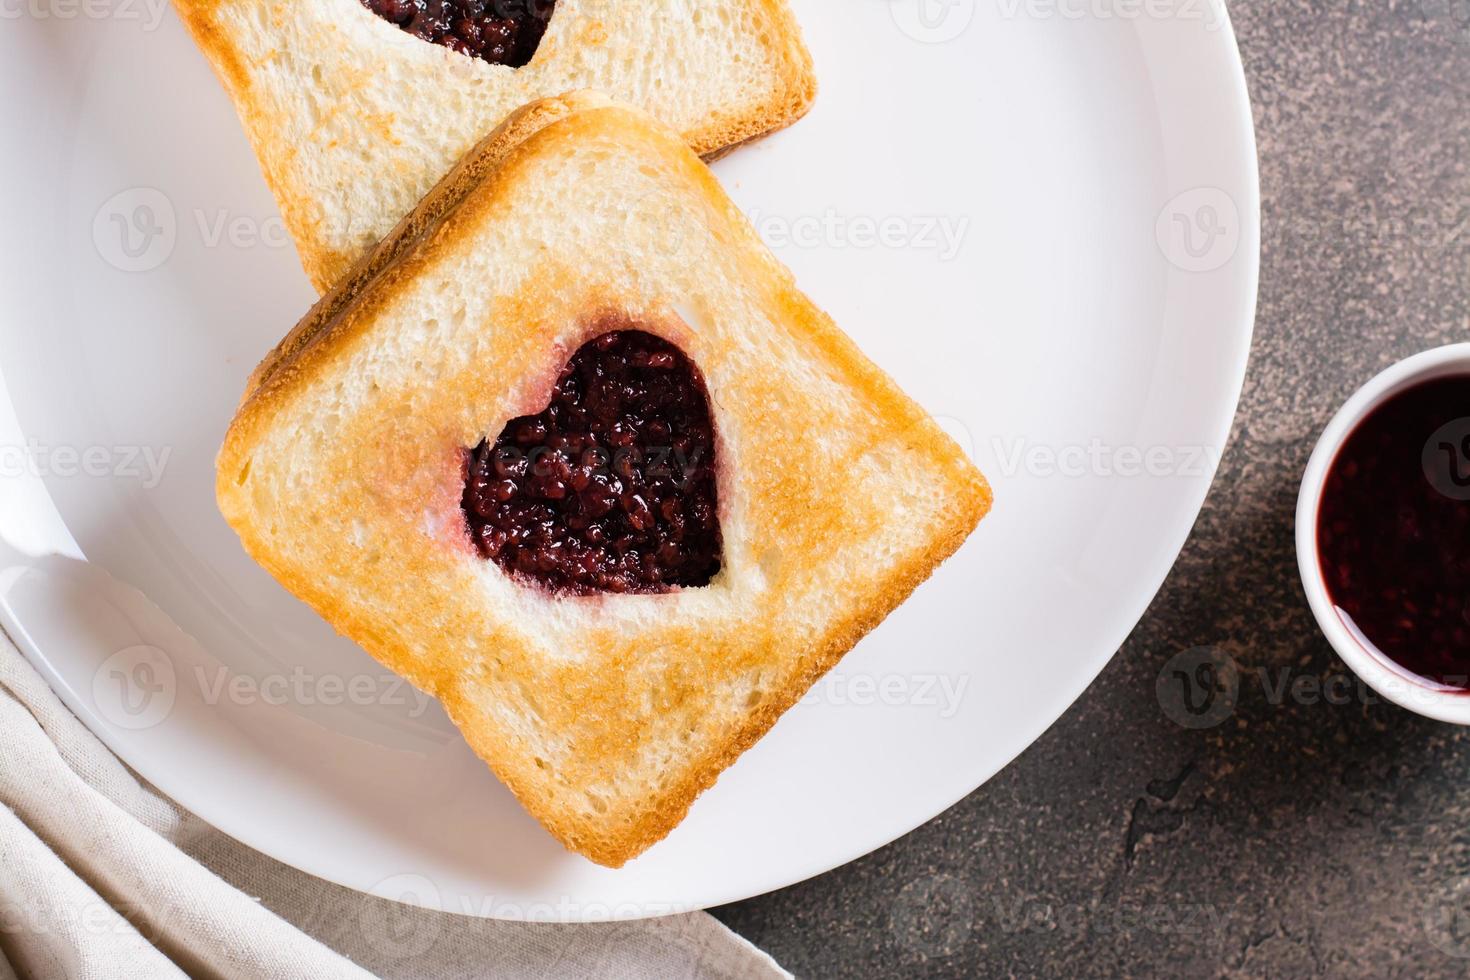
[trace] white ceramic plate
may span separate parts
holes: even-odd
[[[914,828],[981,784],[1041,734],[1096,676],[1155,594],[1198,513],[1231,421],[1249,348],[1258,261],[1258,197],[1251,118],[1238,53],[1222,10],[1205,1],[1040,4],[1024,0],[796,0],[823,86],[815,110],[796,127],[720,161],[718,175],[813,298],[970,448],[995,485],[996,509],[966,546],[709,791],[673,835],[624,869],[611,872],[561,850],[470,753],[443,716],[302,607],[245,557],[212,503],[212,460],[248,371],[313,299],[227,100],[163,0],[28,6],[0,32],[3,187],[0,433],[0,592],[6,624],[83,720],[147,779],[226,832],[291,865],[358,889],[480,916],[581,920],[703,907],[768,891],[840,865]]]

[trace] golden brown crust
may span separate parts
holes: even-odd
[[[262,144],[273,138],[271,127],[254,91],[247,63],[228,27],[220,22],[217,15],[225,0],[174,0],[174,6],[186,28],[211,64],[229,96],[256,151],[262,174],[281,211],[283,221],[297,246],[304,270],[319,293],[324,292],[333,280],[331,271],[342,268],[345,256],[335,255],[318,244],[313,226],[309,199],[297,191],[295,183],[281,166],[273,165],[274,155],[261,152]]]
[[[989,486],[936,425],[799,292],[704,166],[639,112],[574,95],[533,107],[480,147],[373,256],[366,257],[260,369],[222,447],[217,471],[219,506],[251,555],[334,626],[419,687],[439,697],[474,749],[533,814],[566,846],[608,866],[619,866],[670,832],[705,788],[964,541],[991,504]],[[647,328],[667,334],[691,350],[709,382],[719,427],[743,445],[722,476],[729,607],[695,612],[699,596],[623,597],[623,606],[576,605],[579,628],[548,650],[520,630],[554,630],[551,600],[526,598],[522,586],[488,583],[462,534],[423,538],[424,514],[458,512],[459,472],[440,447],[464,446],[541,394],[507,395],[498,387],[554,367],[577,336],[555,333],[565,322],[591,333],[607,309],[622,309]],[[840,386],[851,417],[837,416],[819,391],[790,391],[777,363],[740,370],[726,362],[741,344],[668,308],[636,307],[627,290],[541,255],[535,277],[495,301],[493,336],[468,333],[486,345],[464,372],[411,380],[338,424],[332,438],[369,457],[302,459],[314,484],[274,473],[323,390],[353,380],[355,357],[400,329],[394,311],[412,310],[422,284],[486,236],[512,231],[510,204],[566,148],[601,143],[680,189],[717,243],[703,261],[726,264],[760,313],[811,367]],[[898,541],[884,528],[891,509],[866,504],[813,513],[827,488],[801,469],[742,467],[742,460],[771,458],[763,428],[784,425],[774,413],[793,398],[812,421],[844,436],[828,465],[854,486],[940,487],[921,535]],[[691,744],[670,776],[639,799],[613,802],[597,819],[566,805],[566,786],[582,791],[639,766],[650,740],[676,742],[660,725],[670,717],[716,718],[711,697],[752,671],[769,674],[760,696]],[[390,473],[368,515],[393,555],[386,560],[341,543],[332,502],[394,459],[375,448],[397,435],[409,455],[406,474]],[[386,611],[357,592],[383,589],[384,576],[413,584],[407,604]],[[531,742],[494,712],[519,699],[533,703],[537,738]],[[898,549],[892,561],[864,568],[865,554],[840,554],[845,543],[879,539]],[[657,628],[629,631],[622,612],[657,602]],[[470,590],[509,599],[509,613],[465,598]],[[561,758],[540,759],[560,736],[575,741]],[[383,432],[383,419],[418,419],[407,432]],[[767,562],[771,544],[785,546],[791,558]],[[656,661],[659,648],[678,651],[678,658]],[[487,363],[504,382],[484,383]],[[466,650],[444,636],[476,639]],[[415,415],[405,406],[437,398]],[[831,608],[807,608],[825,595]]]
[[[802,39],[800,27],[785,0],[760,0],[760,12],[766,36],[779,39],[782,47],[779,58],[778,85],[768,102],[748,107],[743,112],[724,119],[710,119],[706,125],[685,133],[684,137],[694,151],[707,161],[712,161],[747,143],[791,125],[807,113],[816,97],[818,84],[811,56]]]

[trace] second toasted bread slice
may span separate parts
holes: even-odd
[[[465,153],[519,105],[581,87],[595,87],[646,110],[677,131],[696,152],[706,156],[786,125],[804,114],[816,91],[811,62],[785,0],[655,0],[637,5],[611,0],[557,0],[535,55],[523,67],[493,64],[415,35],[376,13],[359,0],[174,0],[183,19],[210,60],[236,105],[311,281],[322,293],[421,199]],[[545,6],[548,0],[495,0],[489,8]]]

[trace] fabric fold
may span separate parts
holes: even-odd
[[[394,977],[434,980],[489,976],[518,978],[615,977],[745,980],[790,977],[768,957],[703,912],[633,922],[575,925],[506,923],[414,908],[353,892],[282,865],[221,833],[173,803],[127,768],[65,707],[7,637],[0,633],[0,980],[21,976],[109,980],[125,978],[219,977],[228,980]]]

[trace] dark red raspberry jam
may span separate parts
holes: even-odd
[[[556,0],[361,0],[367,8],[401,29],[423,40],[443,45],[463,54],[496,64],[520,67],[529,62],[537,49],[552,15]]]
[[[1317,541],[1320,564],[1333,604],[1381,654],[1414,674],[1449,688],[1470,689],[1470,376],[1452,376],[1425,382],[1394,395],[1369,414],[1347,438],[1330,467],[1317,515]]]
[[[720,568],[721,535],[718,521],[713,430],[705,385],[697,369],[677,347],[644,331],[626,330],[603,334],[580,348],[561,371],[547,408],[537,415],[512,419],[492,445],[486,440],[468,454],[463,508],[471,537],[480,554],[509,572],[559,593],[650,593],[707,585]]]

